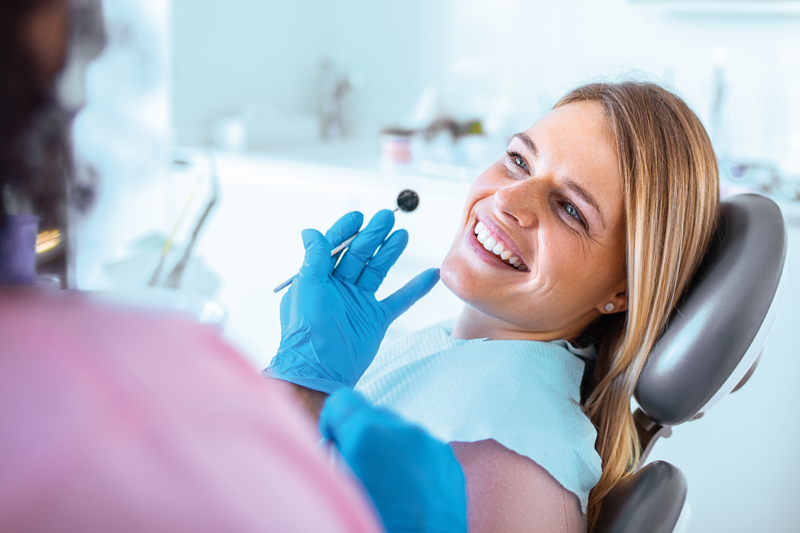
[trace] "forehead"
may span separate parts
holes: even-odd
[[[539,149],[540,157],[550,162],[573,166],[606,167],[611,166],[617,169],[616,154],[604,111],[599,104],[592,102],[577,102],[552,110],[525,132],[534,140]],[[595,160],[599,165],[590,165]]]

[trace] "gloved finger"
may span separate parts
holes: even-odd
[[[330,244],[332,249],[339,245],[345,240],[358,232],[363,224],[363,214],[357,211],[353,211],[343,216],[332,225],[325,235]],[[329,272],[332,271],[341,253],[331,257]]]
[[[352,421],[359,413],[372,408],[366,400],[358,393],[349,389],[341,389],[331,394],[326,400],[320,413],[318,425],[322,437],[330,440],[336,444],[340,443],[342,432],[348,421]]]
[[[320,278],[327,277],[329,273],[331,247],[327,239],[318,231],[314,229],[304,229],[301,234],[306,252],[303,264],[298,273],[297,279],[310,278]]]
[[[387,210],[381,210],[372,218],[366,227],[355,239],[332,273],[334,277],[344,282],[355,284],[366,265],[378,248],[384,241],[391,230],[394,223],[394,212]]]
[[[390,320],[393,321],[412,306],[418,300],[425,295],[435,286],[439,279],[439,269],[434,268],[425,271],[418,275],[410,281],[403,287],[388,297],[384,299],[381,303],[388,307]]]
[[[406,230],[402,229],[392,233],[382,245],[363,271],[356,284],[358,288],[374,293],[382,283],[388,272],[395,263],[406,247],[408,240],[408,234]]]

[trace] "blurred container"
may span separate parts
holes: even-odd
[[[413,161],[411,144],[412,142],[413,131],[393,128],[382,130],[380,137],[381,161],[381,166],[386,168],[409,167]]]

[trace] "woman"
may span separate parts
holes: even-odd
[[[632,472],[640,451],[630,408],[631,397],[644,363],[701,260],[718,218],[718,176],[714,153],[702,124],[680,98],[652,83],[588,84],[567,94],[546,117],[512,139],[506,154],[477,178],[467,199],[459,231],[441,269],[441,279],[466,305],[454,324],[420,332],[378,356],[357,386],[375,403],[391,407],[452,444],[468,478],[471,531],[578,531],[594,525],[603,498],[618,481]],[[594,366],[581,388],[584,360]]]

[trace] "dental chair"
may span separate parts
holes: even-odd
[[[633,414],[642,447],[642,455],[636,472],[616,485],[604,499],[596,529],[596,533],[679,533],[685,530],[691,514],[687,501],[687,482],[683,473],[669,462],[658,461],[642,466],[657,440],[671,435],[673,427],[699,418],[723,397],[741,388],[754,372],[778,310],[782,295],[782,276],[786,252],[786,229],[780,208],[768,198],[753,194],[743,194],[722,201],[720,227],[678,310],[650,355],[637,384],[635,398],[639,406]]]

